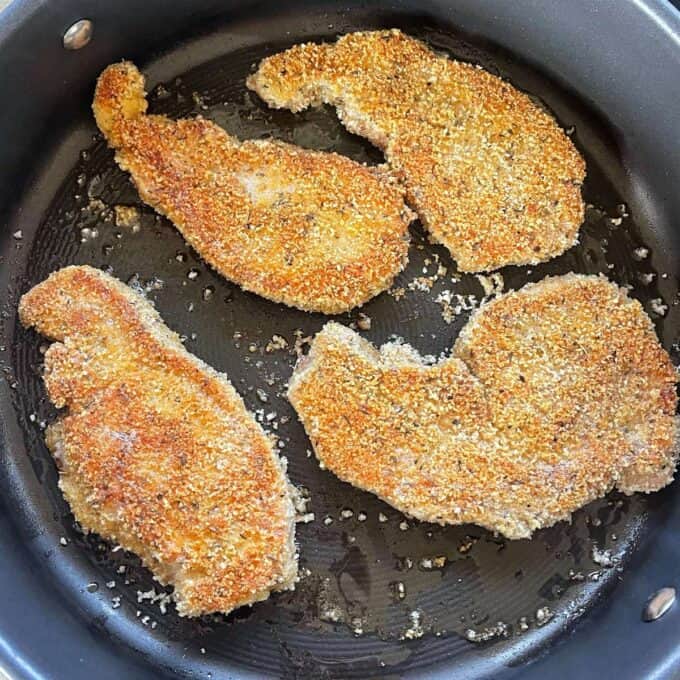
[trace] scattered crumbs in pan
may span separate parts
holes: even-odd
[[[139,232],[141,228],[140,215],[140,210],[136,206],[120,205],[113,205],[114,222],[117,227],[121,227],[131,229],[133,233]]]
[[[505,623],[500,621],[493,626],[487,627],[481,630],[468,629],[465,634],[468,641],[478,643],[487,641],[495,638],[506,637],[510,634],[509,626]]]
[[[371,329],[371,318],[367,315],[363,313],[359,313],[358,320],[357,318],[356,324],[357,328],[363,331],[367,331]]]
[[[495,272],[489,275],[476,274],[476,277],[483,289],[485,298],[488,298],[496,296],[502,293],[504,289],[504,280],[502,274],[498,272]]]
[[[315,519],[315,513],[311,512],[310,512],[295,518],[296,522],[306,524],[313,522]]]
[[[542,626],[553,618],[554,613],[549,607],[545,606],[537,609],[535,616],[536,621],[537,625]]]
[[[406,596],[406,591],[405,584],[401,581],[392,584],[392,589],[395,597],[398,601],[403,600]]]
[[[300,329],[296,329],[294,332],[295,340],[293,347],[293,353],[298,357],[307,353],[312,340],[313,339],[311,335],[305,335],[304,331]]]
[[[412,640],[422,637],[425,633],[422,623],[423,613],[419,610],[412,610],[409,614],[411,624],[404,632],[402,638]]]
[[[425,292],[429,292],[434,284],[437,280],[436,274],[431,276],[424,276],[418,277],[412,280],[408,285],[408,289],[413,291],[415,290]]]
[[[167,613],[167,607],[172,601],[172,594],[165,591],[158,592],[153,588],[146,591],[137,590],[136,595],[138,604],[147,601],[153,604],[158,604],[159,609],[161,614],[164,615]],[[138,612],[139,615],[142,612]]]
[[[363,626],[364,625],[362,619],[358,617],[354,617],[351,621],[350,624],[356,637],[363,635],[364,631]]]
[[[441,307],[441,311],[442,317],[446,323],[450,324],[462,313],[476,309],[480,303],[479,299],[473,294],[467,295],[463,295],[456,293],[449,289],[447,289],[438,294],[435,300]]]
[[[87,204],[82,208],[83,212],[87,212],[92,214],[97,215],[102,219],[106,219],[109,217],[110,209],[101,199],[97,198],[91,198]]]
[[[286,339],[280,335],[274,334],[270,340],[265,347],[265,353],[271,353],[276,351],[288,349],[289,345]]]
[[[656,315],[660,317],[665,316],[668,310],[668,307],[661,298],[654,298],[649,303],[651,311]]]
[[[607,568],[615,566],[619,562],[619,558],[613,555],[611,549],[600,549],[597,545],[593,545],[591,555],[593,561],[600,566]]]

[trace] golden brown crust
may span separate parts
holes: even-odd
[[[270,591],[292,587],[295,580],[294,511],[284,470],[268,439],[227,379],[187,352],[147,301],[110,276],[86,266],[63,268],[23,296],[19,309],[21,322],[56,341],[45,354],[45,381],[50,399],[59,407],[68,406],[68,412],[48,429],[48,443],[60,467],[60,486],[78,521],[89,531],[94,531],[138,554],[161,582],[174,584],[179,614],[191,616],[230,609],[267,597]]]
[[[585,177],[585,163],[553,118],[511,85],[479,68],[436,55],[422,43],[396,30],[350,33],[331,45],[301,44],[264,60],[247,82],[270,106],[298,111],[322,101],[336,106],[341,120],[353,132],[365,136],[383,150],[391,167],[406,185],[408,198],[432,235],[450,250],[461,271],[483,271],[511,264],[538,263],[560,254],[574,244],[585,212],[579,188]]]
[[[336,154],[310,151],[280,142],[258,141],[239,142],[215,124],[202,118],[173,120],[163,116],[146,115],[142,75],[132,64],[125,62],[107,67],[98,80],[93,107],[98,125],[116,152],[117,163],[131,175],[144,201],[169,218],[202,257],[219,272],[248,290],[270,299],[306,310],[333,313],[347,311],[385,290],[406,264],[408,245],[408,225],[413,217],[404,203],[403,190],[385,172],[366,167]]]
[[[330,322],[314,340],[310,355],[297,366],[288,393],[324,465],[348,482],[373,492],[401,510],[420,519],[443,523],[474,522],[513,538],[529,537],[536,528],[549,526],[616,486],[627,493],[658,490],[672,480],[678,451],[676,409],[677,374],[639,303],[604,278],[569,275],[552,278],[498,298],[477,311],[457,339],[452,357],[434,366],[423,366],[407,346],[384,346],[380,354],[354,332]]]

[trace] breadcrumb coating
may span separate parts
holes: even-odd
[[[585,162],[552,116],[508,83],[478,67],[437,55],[421,42],[395,29],[347,34],[333,44],[301,44],[263,60],[246,83],[271,106],[296,111],[325,102],[335,106],[340,119],[351,132],[364,136],[381,149],[395,174],[404,182],[408,199],[434,238],[448,248],[461,271],[487,271],[511,264],[534,264],[555,257],[574,245],[585,213],[580,188],[585,176]]]
[[[364,338],[336,323],[328,323],[314,340],[310,354],[301,360],[290,383],[289,398],[303,423],[320,461],[340,478],[376,494],[400,510],[419,519],[443,524],[476,523],[513,539],[530,537],[533,531],[569,517],[572,512],[616,487],[626,493],[656,491],[672,481],[678,452],[677,374],[640,304],[604,278],[571,274],[547,279],[494,299],[476,312],[461,333],[450,357],[435,365],[426,365],[409,345],[389,344],[377,351]]]
[[[133,64],[125,62],[109,66],[98,79],[93,106],[97,124],[116,154],[119,167],[129,172],[143,200],[171,220],[194,249],[216,270],[245,289],[274,301],[307,310],[333,314],[348,311],[387,289],[407,263],[408,225],[414,216],[404,203],[403,190],[384,168],[369,168],[337,154],[311,151],[280,142],[259,140],[239,142],[214,123],[200,117],[174,121],[164,116],[147,115],[143,77]]]
[[[47,440],[60,470],[59,485],[75,516],[85,530],[95,532],[138,554],[162,584],[173,584],[178,612],[186,617],[229,610],[268,597],[271,591],[293,588],[297,571],[294,531],[295,512],[285,471],[268,438],[249,412],[227,378],[186,351],[176,334],[166,327],[150,303],[117,280],[91,267],[79,266],[61,269],[22,297],[19,309],[21,322],[55,341],[45,354],[45,384],[52,403],[69,410],[48,428]]]

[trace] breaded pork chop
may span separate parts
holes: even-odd
[[[340,119],[349,130],[365,137],[382,149],[392,169],[405,183],[408,199],[434,238],[448,248],[462,271],[484,271],[510,264],[538,263],[560,254],[574,244],[585,212],[580,190],[585,174],[585,163],[556,121],[525,94],[480,68],[437,55],[424,44],[396,30],[349,33],[333,44],[301,44],[263,60],[247,82],[270,106],[295,111],[324,102],[336,106]]]
[[[82,528],[99,534],[138,554],[162,584],[173,584],[178,613],[188,616],[227,611],[268,597],[271,591],[293,588],[297,570],[294,530],[295,514],[286,473],[267,436],[248,411],[227,378],[186,351],[176,334],[166,327],[150,303],[117,280],[91,267],[80,266],[61,269],[22,297],[19,309],[22,322],[55,341],[45,354],[45,382],[50,399],[58,407],[67,407],[69,411],[48,429],[47,440],[60,469],[59,485]]]
[[[672,481],[678,450],[678,423],[675,415],[677,374],[639,303],[627,297],[626,292],[603,278],[570,274],[545,280],[497,298],[476,312],[459,336],[451,357],[435,365],[426,365],[409,345],[387,344],[378,351],[356,333],[336,323],[328,323],[314,340],[310,354],[297,365],[288,394],[304,425],[319,459],[342,479],[374,493],[404,512],[419,519],[446,524],[473,522],[513,538],[529,537],[534,530],[568,518],[573,511],[615,487],[627,493],[655,491]]]
[[[384,170],[366,167],[336,154],[311,151],[277,141],[237,141],[217,125],[200,117],[174,121],[164,116],[147,115],[143,77],[132,63],[125,62],[109,66],[98,79],[93,106],[97,124],[116,153],[117,163],[130,174],[143,200],[174,223],[188,242],[213,268],[251,292],[305,310],[340,314],[384,291],[407,263],[408,225],[413,216],[404,203],[403,190]]]

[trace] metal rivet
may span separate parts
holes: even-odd
[[[665,614],[672,606],[676,598],[676,590],[672,587],[664,587],[659,590],[650,598],[643,611],[643,621],[655,621]]]
[[[77,50],[86,46],[91,40],[93,32],[93,23],[88,19],[81,19],[70,26],[63,35],[63,47],[70,50]]]

